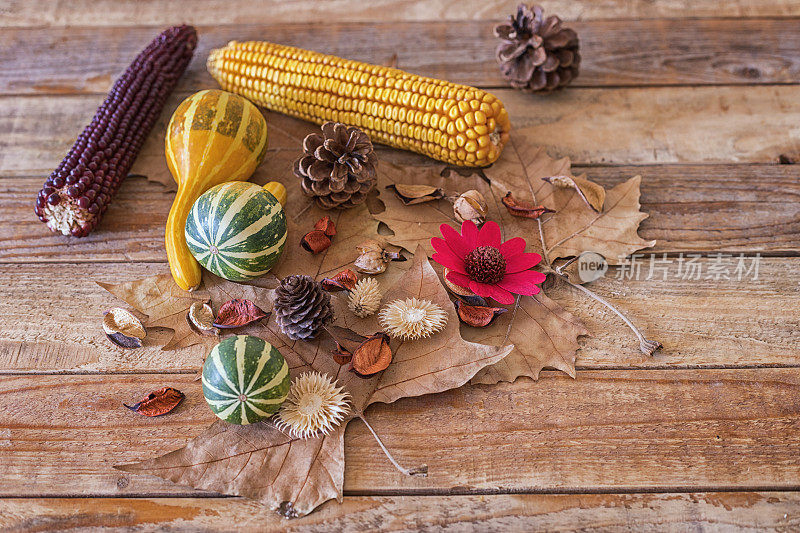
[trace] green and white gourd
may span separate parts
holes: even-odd
[[[203,391],[206,401],[217,417],[230,423],[244,425],[265,420],[277,412],[289,393],[291,383],[288,364],[280,352],[270,344],[256,336],[238,335],[224,340],[212,349],[203,366],[202,381]]]
[[[246,281],[266,274],[279,259],[285,244],[287,233],[286,220],[282,205],[271,192],[255,184],[247,182],[228,182],[211,188],[199,197],[193,206],[187,219],[185,230],[187,244],[193,256],[206,269],[218,276],[233,281]]]

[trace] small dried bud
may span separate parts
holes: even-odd
[[[456,219],[460,222],[464,222],[468,220],[473,222],[477,225],[484,224],[488,210],[488,206],[486,201],[481,193],[474,189],[465,192],[458,197],[454,203],[454,212]]]

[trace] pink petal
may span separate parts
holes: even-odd
[[[501,244],[501,232],[498,224],[492,220],[484,224],[479,231],[477,245],[480,246],[491,246],[499,249]]]
[[[455,256],[447,247],[446,252],[437,252],[432,255],[432,260],[441,265],[453,271],[459,272],[463,274],[466,274],[464,261]]]
[[[448,245],[444,239],[438,238],[431,238],[431,244],[438,253],[433,254],[432,259],[438,263],[452,270],[455,270],[459,272],[466,273],[463,259],[459,258]]]
[[[469,288],[470,281],[469,277],[461,273],[453,271],[449,271],[446,275],[446,279],[456,285],[465,288]]]
[[[462,259],[469,253],[471,252],[474,247],[468,245],[463,237],[452,227],[446,224],[441,224],[440,229],[446,243],[456,256]]]
[[[514,297],[510,292],[496,285],[490,285],[470,280],[469,289],[477,295],[487,298],[491,298],[502,304],[510,304],[514,302]]]
[[[515,237],[504,242],[500,246],[500,250],[507,260],[511,257],[523,253],[526,245],[526,241],[520,237]]]
[[[471,250],[477,247],[477,243],[478,239],[479,231],[476,225],[471,221],[467,220],[462,223],[461,229],[461,233],[464,241]]]
[[[506,273],[509,274],[519,272],[530,269],[538,264],[541,260],[541,256],[536,253],[522,253],[506,259]]]
[[[538,271],[527,270],[520,272],[508,274],[497,284],[502,288],[517,294],[528,295],[539,294],[540,288],[535,284],[541,283],[545,280],[546,276]]]

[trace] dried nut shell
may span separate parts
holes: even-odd
[[[358,258],[355,260],[354,265],[359,272],[367,274],[379,274],[384,272],[387,267],[382,251],[368,251],[360,254]]]
[[[146,331],[140,320],[130,312],[122,308],[112,308],[105,313],[103,321],[103,329],[109,339],[115,344],[124,348],[137,348],[142,346],[142,341],[146,336]]]
[[[191,305],[188,314],[188,318],[189,322],[195,329],[204,334],[218,334],[218,329],[213,325],[214,319],[214,315],[212,307],[207,302],[196,302]]]
[[[478,225],[482,224],[485,220],[488,212],[488,205],[485,199],[481,193],[473,189],[462,194],[454,201],[454,215],[459,222],[463,222],[468,220],[473,222]]]
[[[382,253],[385,249],[385,244],[382,242],[374,239],[370,239],[363,242],[356,247],[358,253],[363,254],[369,252],[375,252]]]

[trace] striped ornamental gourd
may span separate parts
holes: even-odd
[[[200,196],[193,206],[187,219],[185,229],[186,242],[193,256],[206,269],[216,275],[232,281],[246,281],[266,274],[279,259],[284,247],[287,235],[286,219],[281,203],[267,188],[271,185],[282,186],[274,182],[263,188],[250,182],[230,182],[213,187]]]
[[[223,340],[212,349],[203,366],[202,380],[203,392],[208,405],[218,418],[231,423],[243,425],[254,423],[266,419],[276,413],[287,396],[290,388],[290,380],[288,364],[280,352],[264,340],[254,336],[238,335]]]
[[[361,128],[375,141],[399,148],[411,150],[454,165],[467,166],[487,166],[497,159],[509,137],[510,124],[508,115],[502,103],[493,95],[480,89],[407,73],[398,69],[359,62],[288,46],[258,41],[241,42],[231,41],[227,46],[211,51],[207,61],[207,69],[224,89],[240,94],[269,109],[318,123],[336,121]]]

